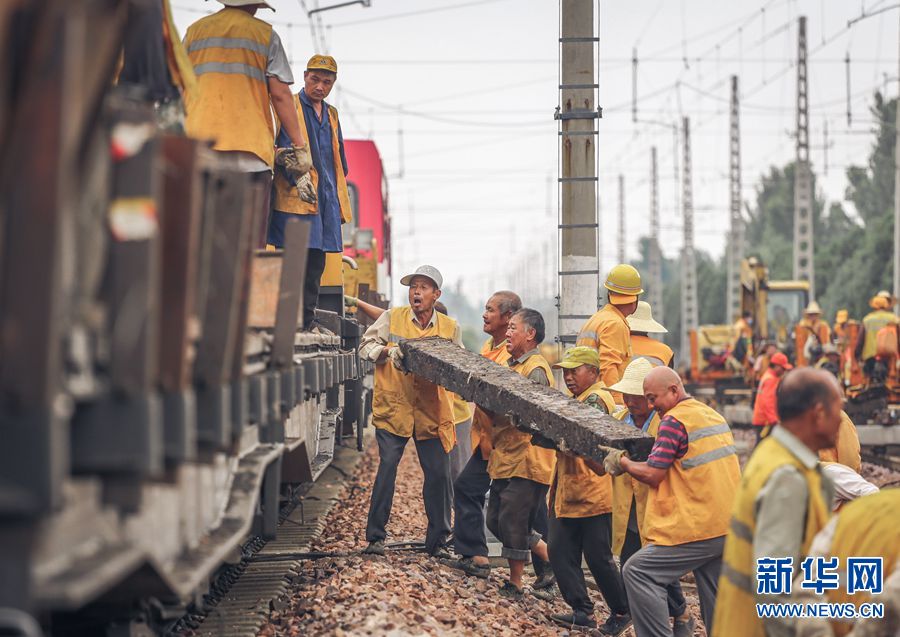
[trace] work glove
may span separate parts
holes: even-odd
[[[605,446],[600,446],[598,448],[606,454],[603,461],[603,466],[608,475],[615,476],[621,475],[624,471],[621,465],[621,460],[623,456],[628,457],[626,451]]]
[[[312,179],[309,173],[306,173],[297,180],[297,188],[300,199],[306,203],[315,204],[317,201],[316,189],[313,184]]]
[[[347,307],[358,307],[358,299],[352,296],[344,295],[344,305]]]
[[[403,372],[407,372],[407,370],[403,360],[404,356],[398,345],[389,349],[388,356],[391,362],[396,369]]]
[[[275,156],[275,163],[283,168],[290,179],[294,180],[298,180],[304,175],[308,173],[312,165],[311,157],[308,146],[300,147],[292,146],[290,147],[280,148],[276,149]]]

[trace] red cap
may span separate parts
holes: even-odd
[[[778,352],[771,356],[770,365],[776,365],[781,367],[787,370],[793,369],[793,365],[790,364],[785,354],[781,352]]]

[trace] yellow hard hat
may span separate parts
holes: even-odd
[[[888,310],[891,306],[891,299],[883,296],[876,295],[870,299],[869,305],[874,309],[879,310]]]
[[[306,69],[307,71],[318,70],[323,70],[332,72],[336,74],[337,72],[337,65],[335,60],[332,56],[324,55],[313,55],[308,61]]]
[[[638,295],[643,293],[640,274],[637,269],[628,264],[618,264],[609,271],[604,287],[610,292],[610,299],[613,304],[627,304],[635,302]]]
[[[582,346],[577,346],[571,348],[565,352],[563,359],[559,362],[553,365],[554,368],[574,369],[583,365],[589,365],[599,369],[599,360],[598,351],[592,347]]]

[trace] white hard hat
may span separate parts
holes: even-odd
[[[415,276],[422,276],[432,280],[435,284],[437,289],[441,289],[443,281],[442,276],[438,269],[436,267],[429,265],[421,265],[413,273],[405,275],[400,281],[401,284],[408,287]]]

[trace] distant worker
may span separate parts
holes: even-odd
[[[746,364],[747,359],[752,354],[753,332],[753,313],[745,310],[732,326],[733,332],[733,336],[731,346],[731,355],[742,365]]]
[[[711,627],[716,604],[716,593],[730,509],[740,481],[740,468],[731,429],[723,417],[711,408],[688,395],[678,374],[670,368],[657,367],[647,373],[643,384],[644,394],[650,405],[662,415],[657,436],[646,463],[632,460],[622,451],[609,449],[603,465],[614,476],[626,472],[633,478],[650,486],[643,527],[645,545],[629,559],[624,568],[624,579],[636,634],[642,637],[672,636],[666,588],[689,572],[693,572],[697,585],[702,617],[707,630]]]
[[[855,425],[847,413],[842,410],[840,414],[840,422],[834,445],[819,450],[819,458],[824,462],[836,462],[848,467],[858,473],[861,468],[861,446]]]
[[[847,346],[847,340],[848,336],[847,331],[849,320],[849,313],[847,309],[840,309],[836,312],[835,321],[832,328],[832,340],[840,352]]]
[[[670,347],[661,341],[651,338],[648,334],[655,333],[668,333],[667,329],[653,318],[650,303],[639,301],[635,312],[625,319],[630,329],[630,337],[633,356],[645,358],[655,366],[673,366],[674,353]]]
[[[812,590],[794,586],[791,602],[818,605],[824,603],[834,606],[852,604],[854,608],[839,620],[811,616],[797,620],[795,637],[888,637],[900,634],[900,489],[887,489],[860,498],[844,506],[812,540],[809,555],[814,558],[837,559],[842,575],[840,585],[833,590],[829,586],[824,597]],[[872,589],[864,585],[851,595],[843,574],[849,570],[848,560],[866,557],[881,561],[881,578],[871,575]],[[883,614],[878,613],[867,619],[860,605],[874,603],[884,604]],[[873,596],[870,591],[880,584],[881,591]],[[860,619],[852,620],[853,615]]]
[[[397,469],[409,439],[413,438],[424,477],[423,498],[428,524],[424,547],[429,554],[441,558],[450,557],[443,545],[450,533],[452,492],[448,455],[455,443],[451,395],[444,388],[406,371],[397,341],[437,336],[450,340],[463,347],[457,322],[433,309],[441,294],[442,276],[434,266],[424,265],[400,279],[401,284],[409,287],[409,305],[393,308],[383,313],[364,333],[359,351],[361,357],[376,363],[372,416],[379,452],[379,465],[372,491],[366,530],[366,553],[383,555],[385,550],[386,526],[391,512]]]
[[[830,481],[822,476],[817,455],[819,450],[834,444],[839,426],[842,397],[834,377],[821,370],[798,368],[785,376],[778,389],[777,407],[780,425],[755,448],[749,460],[735,501],[726,546],[712,635],[726,637],[774,635],[792,635],[793,618],[759,618],[755,604],[781,601],[776,590],[770,590],[765,581],[758,581],[758,560],[791,558],[788,566],[795,576],[814,536],[827,523],[830,513],[833,491]]]
[[[793,369],[785,354],[778,352],[770,356],[768,368],[762,377],[759,383],[754,403],[752,422],[757,435],[757,442],[768,433],[767,427],[771,427],[777,424],[778,420],[776,398],[777,388],[786,371]]]
[[[620,563],[623,567],[628,561],[643,545],[644,518],[650,486],[633,478],[627,472],[613,478],[613,553],[620,556]],[[610,389],[621,392],[626,407],[626,411],[620,411],[615,417],[655,438],[657,436],[660,419],[658,412],[651,407],[643,393],[643,380],[654,367],[647,359],[636,357],[629,363],[621,380]],[[687,606],[679,580],[666,585],[666,597],[669,615],[674,619],[673,629],[674,637],[692,637],[694,623]]]
[[[546,496],[555,468],[555,451],[532,444],[532,435],[518,429],[509,417],[493,413],[490,436],[493,447],[488,464],[488,472],[492,480],[487,511],[487,527],[502,542],[501,555],[509,562],[509,579],[500,589],[501,596],[514,599],[523,598],[523,571],[533,552],[543,561],[548,561],[547,547],[535,525],[541,505],[546,506]],[[540,385],[553,386],[552,370],[537,348],[545,337],[544,320],[540,313],[530,308],[522,308],[510,318],[507,333],[507,346],[510,356],[506,364],[514,371]]]
[[[556,451],[556,468],[550,490],[550,529],[548,547],[550,561],[560,592],[573,612],[550,615],[553,622],[569,628],[592,629],[597,627],[593,603],[589,597],[581,561],[586,563],[611,613],[600,629],[601,634],[619,635],[632,624],[621,574],[612,554],[612,509],[613,503],[612,480],[609,475],[598,475],[585,460],[573,454]],[[599,359],[596,349],[577,345],[569,350],[554,368],[562,369],[566,385],[575,399],[608,414],[612,413],[616,403],[599,378]]]
[[[889,370],[882,365],[878,365],[879,361],[878,332],[884,328],[897,323],[897,317],[892,310],[895,300],[890,293],[883,290],[870,299],[870,307],[874,310],[863,318],[857,338],[856,353],[856,358],[863,363],[863,373],[870,381],[879,380],[883,382],[887,377]],[[876,367],[883,368],[876,371]]]
[[[827,323],[821,319],[822,310],[816,301],[811,301],[803,312],[803,317],[795,328],[795,362],[798,367],[812,365],[818,360],[823,345],[831,341],[831,331]]]
[[[304,87],[293,98],[303,137],[311,149],[313,168],[298,180],[283,165],[276,166],[273,210],[268,232],[268,244],[278,248],[283,246],[285,225],[290,218],[304,219],[309,223],[310,229],[303,297],[303,326],[305,330],[323,331],[316,318],[321,278],[325,269],[326,254],[343,252],[342,224],[353,220],[348,184],[346,178],[348,170],[341,127],[337,109],[325,101],[335,84],[337,77],[337,64],[333,57],[325,55],[314,55],[308,60],[304,76]],[[291,141],[283,126],[275,142],[279,149],[289,147]]]
[[[841,354],[837,347],[832,343],[827,343],[822,346],[822,352],[820,358],[814,365],[816,368],[823,369],[831,373],[841,382],[842,378]]]
[[[487,469],[492,447],[490,435],[491,418],[477,406],[474,411],[471,433],[471,454],[466,465],[455,481],[453,487],[454,516],[453,527],[454,548],[460,557],[447,565],[474,576],[488,578],[490,571],[485,526],[484,508],[491,482]],[[481,355],[499,364],[504,364],[511,358],[506,346],[506,334],[511,317],[523,307],[520,297],[512,291],[496,291],[486,302],[483,316],[483,331],[489,335],[481,349]]]
[[[769,341],[762,344],[757,351],[753,365],[753,374],[754,378],[757,382],[762,379],[763,374],[767,371],[771,357],[778,352],[777,345],[773,342]]]
[[[633,353],[631,344],[630,331],[626,318],[636,311],[639,295],[643,293],[640,274],[634,267],[628,264],[618,264],[609,271],[604,286],[607,291],[608,303],[594,314],[583,326],[578,335],[576,345],[592,347],[598,351],[600,363],[600,378],[608,387],[616,383],[621,377]],[[621,395],[612,394],[617,403],[621,404]]]
[[[303,136],[289,87],[295,81],[281,40],[270,24],[254,17],[259,8],[275,9],[267,2],[250,0],[218,0],[226,7],[193,23],[187,30],[184,42],[198,81],[197,90],[186,96],[185,130],[190,137],[214,140],[214,148],[233,170],[249,173],[265,194],[263,203],[253,213],[261,248],[265,244],[270,205],[269,201],[275,157],[275,141],[272,108],[292,146],[280,151],[280,157],[289,163],[297,178],[309,172],[312,162],[309,148]]]

